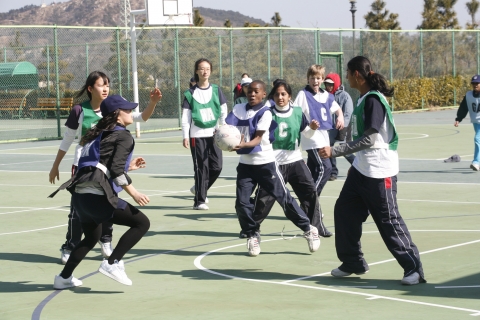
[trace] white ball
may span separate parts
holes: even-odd
[[[230,151],[236,146],[240,144],[241,138],[241,134],[237,127],[230,125],[224,125],[219,127],[216,132],[214,136],[214,142],[221,150],[226,151]]]

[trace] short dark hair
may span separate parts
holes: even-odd
[[[266,85],[263,81],[259,80],[255,80],[253,81],[248,85],[250,86],[254,84],[260,84],[264,91],[266,92]]]

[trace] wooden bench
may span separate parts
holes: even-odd
[[[51,111],[56,112],[57,110],[57,99],[55,98],[38,98],[37,101],[37,106],[35,107],[30,108],[30,111],[40,111],[43,116],[46,117],[47,111]],[[71,109],[73,105],[73,98],[60,98],[59,101],[59,111],[64,111],[69,112]]]
[[[15,117],[20,117],[22,113],[23,109],[26,105],[26,99],[24,98],[9,98],[11,99],[0,100],[0,111],[1,113],[8,112],[8,114],[11,114],[12,118]]]

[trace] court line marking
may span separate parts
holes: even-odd
[[[239,277],[225,274],[208,269],[201,264],[203,258],[212,253],[240,246],[244,246],[244,243],[236,245],[230,246],[209,251],[197,257],[194,261],[194,265],[200,270],[208,273],[235,280],[242,280],[247,281],[290,286],[332,292],[363,296],[370,300],[375,299],[383,299],[393,301],[402,302],[447,309],[470,312],[472,316],[480,315],[480,310],[469,309],[456,307],[445,305],[429,303],[412,300],[397,298],[366,293],[343,290],[324,287],[318,287],[307,285],[295,284],[291,282],[306,279],[323,275],[330,274],[330,272],[325,273],[308,277],[304,277],[292,280],[280,282]],[[421,255],[475,243],[479,243],[479,240],[469,242],[431,250],[419,254]],[[387,259],[389,260],[380,261],[368,265],[375,265],[393,261],[397,259]],[[261,241],[264,242],[282,240],[282,238],[272,239]]]
[[[34,163],[47,162],[51,162],[51,159],[49,159],[47,160],[32,161],[26,162],[22,162],[10,163],[0,164],[2,166],[11,165],[28,164]],[[63,158],[66,160],[73,160],[73,158]]]
[[[27,210],[23,210],[6,212],[0,213],[0,215],[10,214],[15,213],[19,213],[35,211],[46,210],[66,211],[69,211],[69,209],[61,209],[66,207],[65,206],[55,206],[55,207],[37,208],[30,208]]]
[[[169,250],[167,251],[154,254],[150,254],[136,258],[131,259],[126,261],[125,264],[131,263],[151,258],[180,251],[190,249],[216,244],[229,242],[233,241],[237,241],[237,239],[228,239],[230,240],[225,240],[209,243],[191,246],[173,250]],[[37,305],[33,311],[31,319],[34,320],[39,320],[44,307],[58,295],[67,290],[51,290],[54,291],[50,294]],[[83,276],[78,279],[82,280],[88,278],[99,273],[98,271],[94,271],[90,273]],[[382,297],[377,296],[373,296],[369,299],[378,299]],[[293,283],[289,285],[295,286]],[[363,232],[366,233],[373,233],[371,232]],[[265,242],[270,240],[264,240]],[[478,313],[480,316],[480,311]]]
[[[414,134],[419,135],[419,137],[405,138],[401,138],[403,140],[401,141],[408,140],[412,140],[428,138],[429,136],[428,134],[414,133],[401,133],[399,132],[398,134],[400,138],[403,134],[404,135],[409,134],[413,135]]]
[[[480,288],[480,285],[473,285],[469,286],[437,286],[434,288],[438,289],[442,289],[459,288]]]
[[[6,235],[17,234],[33,232],[47,230],[62,227],[66,226],[69,224],[65,224],[61,225],[49,227],[37,229],[28,230],[15,232],[5,233],[0,233],[0,236]]]

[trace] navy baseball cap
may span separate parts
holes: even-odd
[[[135,103],[127,101],[126,99],[119,95],[111,95],[113,96],[109,96],[101,102],[100,108],[102,115],[102,117],[106,117],[109,114],[118,109],[122,109],[127,110],[135,109],[138,105],[138,103]]]
[[[480,83],[480,75],[476,75],[472,77],[471,82],[472,83]]]

